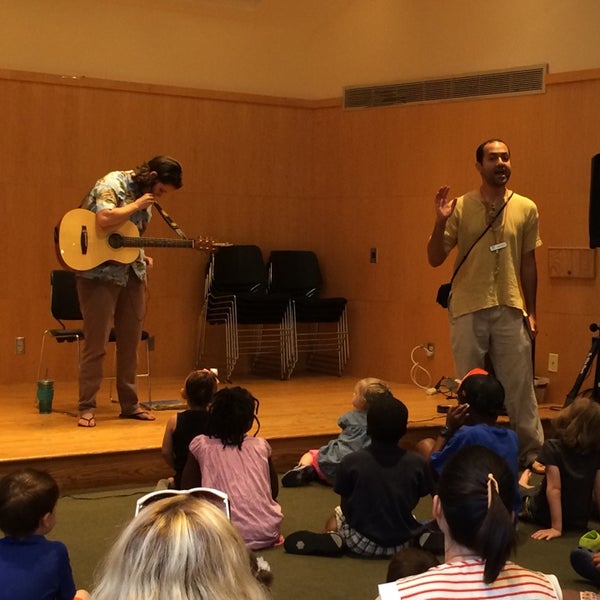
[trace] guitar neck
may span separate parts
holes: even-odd
[[[120,236],[120,245],[124,247],[175,247],[194,248],[195,244],[194,240],[190,239],[175,239],[163,238],[141,237],[136,237]]]

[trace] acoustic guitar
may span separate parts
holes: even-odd
[[[194,248],[201,251],[214,252],[220,247],[232,245],[201,238],[195,239],[180,239],[141,237],[134,223],[127,221],[113,231],[106,231],[96,226],[96,214],[86,209],[77,208],[69,211],[63,217],[55,230],[55,242],[58,259],[66,268],[77,271],[88,270],[108,261],[124,264],[133,263],[138,257],[141,248],[150,247],[163,247]]]

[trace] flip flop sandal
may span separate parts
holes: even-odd
[[[77,424],[79,427],[88,428],[92,428],[96,426],[96,422],[95,417],[94,415],[90,416],[91,417],[80,416]]]
[[[125,419],[130,419],[142,421],[154,421],[157,419],[147,411],[140,411],[130,414],[120,414],[118,418]]]

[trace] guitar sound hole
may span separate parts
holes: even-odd
[[[113,233],[108,236],[108,242],[111,248],[118,249],[116,248],[120,248],[123,246],[122,237],[119,233]]]

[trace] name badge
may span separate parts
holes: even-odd
[[[493,252],[498,252],[498,251],[507,247],[507,242],[499,242],[501,243],[494,244],[490,246],[490,251]]]

